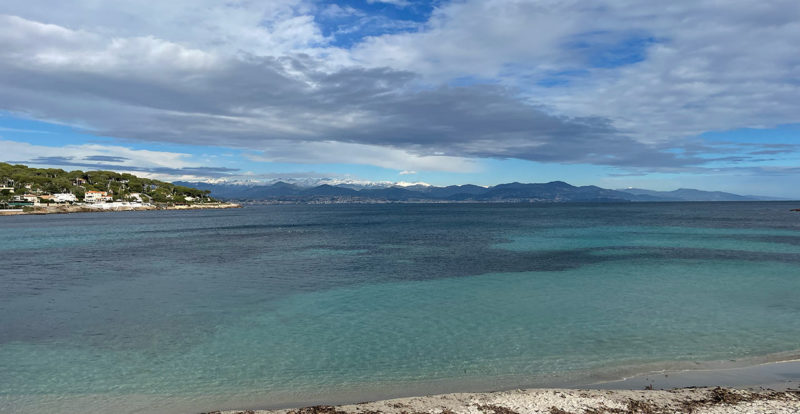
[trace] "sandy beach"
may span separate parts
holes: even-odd
[[[299,408],[264,410],[249,409],[209,411],[209,414],[358,414],[526,414],[531,413],[566,414],[641,413],[645,414],[672,413],[714,414],[731,413],[800,413],[800,361],[786,361],[749,366],[693,370],[652,372],[620,380],[589,385],[584,388],[540,388],[485,392],[456,393],[391,399],[340,405],[316,405]]]
[[[653,372],[622,380],[575,387],[514,389],[491,392],[439,392],[431,389],[432,395],[424,395],[425,391],[419,391],[416,396],[405,396],[386,390],[381,394],[352,394],[326,397],[295,403],[282,402],[259,393],[186,395],[120,394],[116,395],[102,394],[75,395],[67,397],[54,395],[31,395],[28,401],[11,401],[0,398],[0,405],[10,412],[31,413],[53,412],[154,413],[184,414],[195,413],[218,414],[535,414],[662,414],[673,413],[710,414],[747,413],[751,414],[800,413],[800,360],[732,368],[719,368],[698,370]],[[680,386],[660,388],[667,384],[684,384]]]
[[[521,414],[525,413],[560,414],[611,414],[641,413],[645,414],[668,413],[718,414],[725,413],[800,413],[800,391],[745,390],[725,388],[692,388],[669,390],[583,390],[549,389],[519,390],[488,393],[460,393],[421,397],[404,398],[339,406],[314,406],[302,408],[270,411],[259,411],[249,410],[210,412],[209,414],[407,414],[413,413],[450,414]]]

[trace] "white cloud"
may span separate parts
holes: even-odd
[[[149,36],[128,38],[105,38],[94,33],[70,30],[62,27],[23,19],[16,16],[0,16],[0,39],[4,40],[0,55],[10,63],[18,67],[42,70],[76,71],[121,77],[137,76],[163,77],[165,72],[174,74],[189,71],[211,70],[219,65],[219,58],[213,54]]]
[[[446,156],[427,156],[414,154],[404,150],[381,146],[338,142],[331,141],[298,143],[289,141],[272,142],[269,149],[259,153],[253,153],[246,155],[249,160],[267,162],[283,162],[317,164],[338,163],[369,165],[398,170],[405,170],[411,168],[424,171],[470,172],[478,171],[480,167],[477,161],[469,158]]]
[[[634,131],[641,140],[654,141],[690,136],[711,130],[726,130],[746,127],[759,128],[800,122],[800,85],[796,81],[800,56],[795,51],[800,38],[800,3],[779,1],[761,2],[739,2],[723,5],[710,2],[693,2],[665,8],[663,12],[643,16],[641,24],[663,40],[648,48],[644,60],[636,64],[614,69],[595,70],[590,77],[576,80],[571,86],[547,93],[547,100],[561,111],[574,114],[591,114],[611,117],[619,128]],[[628,12],[644,14],[643,9]]]
[[[174,168],[195,167],[200,166],[191,161],[191,155],[184,153],[132,149],[124,146],[95,144],[66,145],[57,147],[38,145],[22,142],[6,140],[0,140],[0,145],[2,156],[5,160],[29,160],[41,157],[71,157],[78,160],[91,156],[98,156],[121,157],[127,159],[119,164],[134,167],[169,167]]]
[[[400,172],[399,171],[399,175],[410,175],[417,174],[417,171],[409,170],[404,170]]]
[[[0,162],[19,162],[36,167],[55,167],[67,170],[89,170],[108,169],[120,172],[125,172],[144,177],[171,181],[180,180],[196,180],[218,175],[222,173],[226,175],[234,171],[226,168],[207,167],[196,160],[191,154],[161,151],[144,150],[115,145],[92,144],[66,145],[57,147],[38,145],[22,142],[0,139]]]
[[[98,2],[91,0],[79,0],[67,2],[55,2],[44,0],[12,1],[4,1],[0,8],[0,13],[20,16],[30,20],[49,23],[73,30],[94,32],[107,39],[120,38],[152,37],[163,39],[193,48],[234,54],[243,51],[262,55],[277,56],[303,51],[312,51],[328,41],[313,20],[313,6],[304,0],[236,1],[221,2],[214,0],[141,1],[109,0]]]
[[[509,65],[519,64],[529,71],[538,71],[557,66],[566,56],[559,56],[560,43],[568,36],[592,26],[591,17],[581,11],[596,8],[589,3],[570,1],[506,1],[489,0],[450,2],[436,9],[424,29],[418,32],[391,34],[369,38],[352,51],[357,62],[372,66],[387,66],[415,71],[426,75],[430,80],[444,80],[460,76],[495,77]]]
[[[411,33],[389,34],[368,39],[352,52],[357,61],[367,65],[386,65],[422,73],[433,82],[459,77],[471,77],[497,80],[523,88],[531,99],[548,104],[557,111],[575,116],[601,116],[612,120],[619,129],[632,132],[639,141],[661,142],[683,138],[711,130],[724,130],[745,127],[772,127],[780,124],[800,122],[800,85],[796,81],[800,56],[795,50],[800,38],[800,3],[792,0],[719,2],[713,0],[660,3],[617,0],[594,2],[489,0],[447,3],[435,11],[425,30]],[[614,68],[592,59],[615,59],[610,54],[627,52],[642,54]],[[535,82],[548,80],[560,75],[568,84],[553,88],[541,87]],[[625,45],[638,39],[646,45]],[[578,75],[563,75],[565,71],[578,71]]]

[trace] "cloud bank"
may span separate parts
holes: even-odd
[[[249,151],[251,161],[367,164],[402,170],[441,171],[474,171],[476,158],[512,158],[550,163],[597,164],[644,171],[695,171],[715,162],[759,162],[781,150],[756,146],[749,152],[703,141],[696,136],[706,131],[800,123],[800,84],[796,78],[800,57],[795,51],[800,35],[800,4],[792,1],[691,1],[657,4],[626,1],[465,1],[441,3],[416,29],[363,35],[346,48],[337,45],[338,34],[323,25],[323,15],[333,16],[331,8],[309,2],[289,0],[260,5],[243,2],[174,2],[145,5],[126,2],[79,2],[75,5],[43,5],[42,1],[6,2],[0,10],[0,109],[16,115],[76,126],[93,134],[144,141],[228,147]],[[412,2],[389,1],[396,10],[414,9]],[[97,158],[89,161],[117,164],[125,159]],[[340,8],[337,15],[363,12]]]

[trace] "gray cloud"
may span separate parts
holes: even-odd
[[[157,13],[128,2],[116,2],[87,14],[61,6],[45,11],[35,2],[12,2],[0,10],[62,25],[46,25],[16,17],[0,17],[0,108],[23,116],[85,126],[90,133],[128,139],[222,146],[256,150],[283,161],[304,161],[303,148],[327,141],[401,149],[420,156],[438,154],[461,157],[517,158],[544,162],[587,163],[664,171],[687,171],[710,162],[747,162],[782,148],[761,148],[748,153],[737,147],[694,143],[685,137],[710,129],[765,126],[798,121],[795,43],[797,36],[798,3],[780,1],[723,7],[713,2],[678,2],[668,7],[608,0],[596,5],[569,1],[550,6],[536,2],[458,2],[443,4],[418,32],[369,37],[349,52],[328,46],[299,1],[285,0],[270,7],[248,4],[235,8],[212,5],[187,9],[180,2],[159,4]],[[560,89],[534,86],[544,75],[579,69],[584,71]],[[210,18],[221,25],[186,24],[187,30],[175,30],[177,21],[203,23]],[[466,77],[465,86],[440,86],[457,76]],[[482,75],[498,83],[478,85]],[[110,21],[101,31],[95,22]],[[348,153],[342,152],[340,162],[348,162]],[[625,48],[629,40],[643,45]]]
[[[33,160],[27,161],[6,161],[10,163],[21,164],[32,163],[50,165],[73,165],[72,157],[52,156],[46,157],[38,157]]]
[[[129,158],[117,156],[94,155],[90,156],[87,156],[82,159],[89,161],[109,162],[116,163],[120,163],[129,160]]]
[[[86,34],[68,31],[55,33],[32,22],[6,18],[18,33],[1,51],[0,76],[7,81],[0,85],[0,109],[25,114],[41,119],[72,120],[91,127],[90,133],[150,141],[223,146],[269,151],[271,142],[280,141],[308,142],[331,141],[398,148],[420,155],[442,155],[468,157],[517,158],[549,162],[574,162],[626,166],[677,166],[703,162],[698,158],[678,156],[659,147],[639,143],[614,127],[610,119],[599,117],[568,117],[551,114],[547,108],[525,100],[512,89],[495,85],[423,87],[413,73],[389,69],[351,67],[330,71],[317,59],[302,55],[279,58],[241,55],[221,61],[197,51],[153,40],[132,44],[132,49],[157,47],[170,52],[149,61],[129,52],[120,55],[108,54],[102,41]],[[71,46],[85,48],[95,40],[107,67],[100,71],[81,60],[72,60]],[[35,51],[49,45],[49,56],[63,54],[66,58],[43,61]],[[65,43],[63,49],[51,50],[59,42]]]

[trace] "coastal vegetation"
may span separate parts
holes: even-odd
[[[14,200],[36,202],[53,202],[53,195],[60,195],[62,200],[69,202],[110,201],[129,201],[171,204],[188,204],[214,202],[209,191],[136,176],[131,174],[108,171],[68,171],[52,168],[33,168],[18,164],[0,163],[0,203],[8,203]]]

